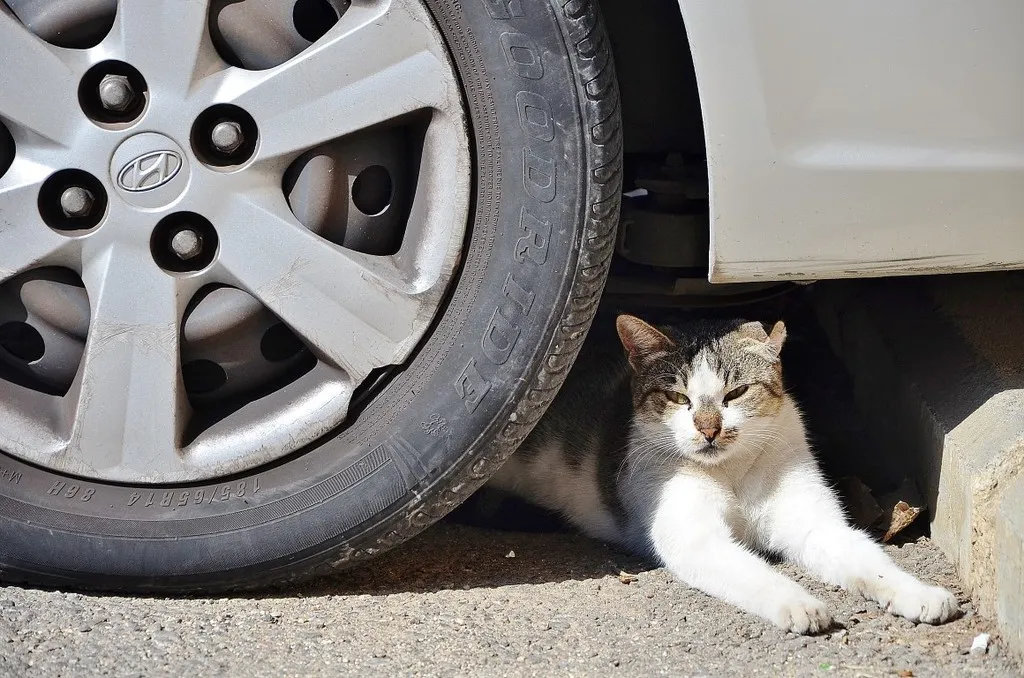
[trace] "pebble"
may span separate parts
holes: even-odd
[[[983,655],[987,653],[991,637],[989,633],[980,633],[973,640],[969,652],[973,655]]]

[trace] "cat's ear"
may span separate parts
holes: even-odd
[[[784,323],[780,320],[774,324],[770,332],[766,331],[764,326],[761,322],[755,321],[745,323],[736,329],[736,333],[743,339],[752,340],[758,348],[757,352],[761,352],[762,347],[769,349],[772,359],[776,359],[780,356],[787,334]]]
[[[768,340],[769,336],[761,322],[757,321],[751,321],[741,325],[736,329],[736,333],[743,338],[749,338],[760,342],[764,342]]]
[[[767,343],[774,351],[776,355],[780,355],[784,343],[787,337],[787,331],[784,322],[779,319],[774,325],[768,337]]]
[[[616,321],[616,327],[621,341],[629,356],[629,361],[635,370],[645,356],[655,353],[669,351],[674,347],[674,343],[660,331],[637,317],[629,315],[620,315]]]

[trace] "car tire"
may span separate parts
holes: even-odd
[[[429,332],[404,366],[386,379],[346,425],[284,459],[243,473],[210,481],[155,486],[76,478],[0,453],[0,577],[8,583],[144,592],[224,591],[288,583],[358,563],[408,539],[447,514],[487,480],[530,431],[564,381],[595,314],[612,255],[621,193],[621,148],[619,103],[611,54],[596,2],[589,0],[424,0],[447,44],[463,88],[473,152],[474,194],[467,239],[456,279]]]

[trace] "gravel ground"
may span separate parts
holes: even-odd
[[[0,676],[176,675],[323,676],[345,675],[676,676],[1021,676],[995,637],[987,653],[975,656],[967,652],[976,634],[993,631],[991,623],[976,616],[967,601],[963,618],[941,627],[919,626],[883,613],[874,605],[808,581],[801,581],[829,603],[843,628],[819,637],[794,637],[677,583],[665,572],[592,541],[566,534],[503,532],[443,523],[372,564],[308,586],[261,597],[182,599],[111,597],[0,587]],[[952,569],[926,538],[889,550],[906,568],[958,591]],[[637,581],[622,583],[621,571],[637,575]]]

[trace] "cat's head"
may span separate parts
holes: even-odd
[[[785,397],[779,356],[786,336],[785,325],[780,320],[769,331],[759,322],[698,321],[679,333],[670,330],[672,337],[634,316],[622,315],[617,318],[617,329],[634,373],[632,381],[635,421],[645,438],[662,452],[671,451],[703,465],[718,465],[738,449],[762,449],[779,435],[773,421],[783,407]]]

